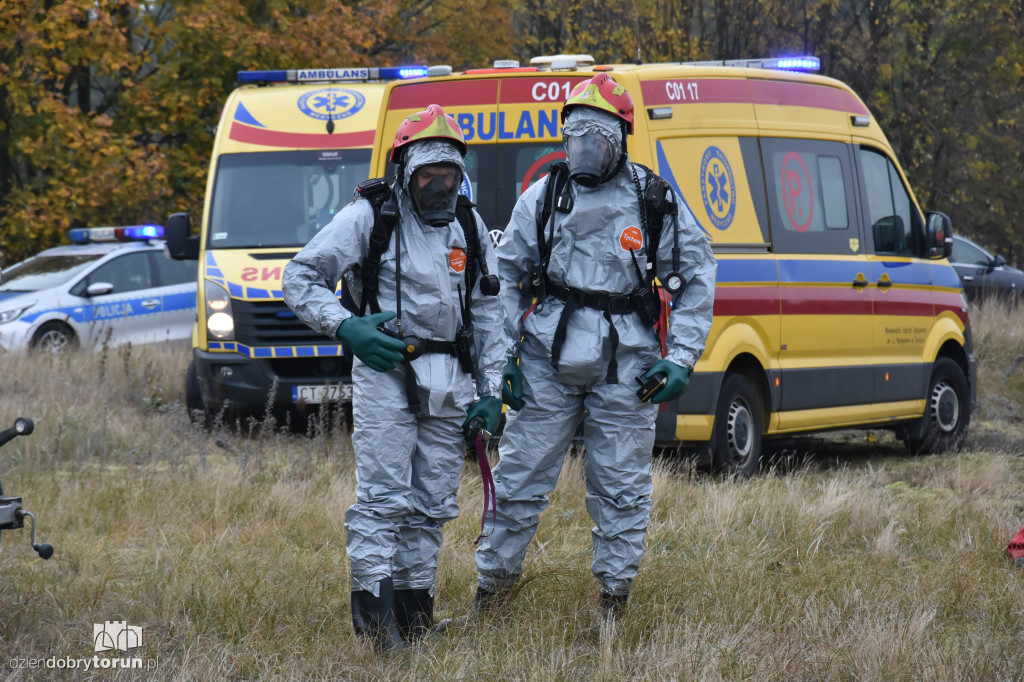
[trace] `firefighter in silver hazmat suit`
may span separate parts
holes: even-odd
[[[632,102],[627,91],[603,73],[574,87],[562,111],[563,135],[570,176],[562,206],[572,204],[568,213],[555,208],[544,232],[550,255],[546,265],[538,241],[537,217],[551,174],[521,195],[497,251],[506,321],[501,345],[511,351],[503,376],[503,401],[511,408],[499,447],[500,461],[494,471],[498,512],[494,531],[477,548],[478,586],[475,608],[490,607],[496,596],[507,592],[523,571],[525,554],[562,468],[563,461],[580,419],[584,419],[586,506],[594,522],[592,571],[600,585],[599,616],[612,619],[625,603],[640,564],[651,505],[652,480],[650,471],[657,405],[638,399],[634,377],[666,373],[668,382],[652,399],[657,403],[677,398],[685,389],[693,366],[702,353],[712,318],[716,263],[705,237],[681,202],[676,230],[666,215],[655,260],[662,283],[675,267],[686,287],[674,296],[664,359],[656,333],[622,297],[642,286],[640,272],[646,273],[646,236],[641,229],[641,189],[648,181],[645,170],[630,163],[625,147],[626,133],[632,131]],[[520,297],[517,282],[546,280],[546,288],[531,293],[539,299],[532,311],[530,297]],[[672,250],[677,242],[681,253],[674,264]],[[529,277],[536,265],[545,277]]]
[[[481,295],[479,279],[466,292],[467,240],[455,214],[456,196],[466,173],[463,158],[467,150],[460,128],[436,104],[410,117],[400,126],[391,157],[399,166],[399,177],[390,188],[400,214],[391,239],[379,262],[378,313],[359,316],[342,307],[335,289],[341,279],[359,302],[365,292],[354,270],[366,259],[375,218],[370,202],[361,198],[346,206],[285,268],[282,285],[285,302],[309,327],[346,342],[353,352],[353,437],[357,482],[356,501],[347,511],[345,523],[351,581],[354,630],[382,649],[402,648],[433,626],[433,604],[438,553],[442,542],[441,526],[458,515],[456,496],[465,453],[462,427],[474,416],[484,416],[487,431],[495,431],[501,415],[500,378],[505,349],[486,346],[485,332],[502,324],[498,297]],[[451,343],[466,320],[461,302],[470,293],[476,384],[462,368]],[[486,225],[473,209],[481,256],[490,271],[497,269]],[[410,360],[405,357],[407,336],[424,341],[428,351]],[[378,331],[379,324],[398,334],[404,341]],[[417,416],[409,405],[418,401],[422,412]],[[410,371],[416,380],[411,389],[406,379]]]

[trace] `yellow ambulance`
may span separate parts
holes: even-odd
[[[707,236],[719,261],[714,324],[685,396],[662,406],[657,423],[658,445],[693,445],[719,470],[749,474],[759,466],[764,438],[816,431],[862,427],[894,429],[913,452],[957,448],[965,438],[977,386],[966,304],[958,277],[946,259],[952,247],[949,217],[921,211],[892,149],[867,107],[846,84],[815,74],[817,59],[799,58],[637,65],[598,65],[584,55],[535,58],[528,67],[511,61],[458,73],[432,66],[427,78],[389,84],[385,93],[371,174],[385,176],[387,151],[401,120],[435,102],[456,118],[469,144],[465,190],[496,235],[503,228],[520,193],[545,176],[549,164],[564,157],[559,124],[561,104],[575,83],[604,71],[631,93],[635,104],[634,133],[627,139],[630,156],[665,178]]]
[[[199,260],[197,322],[192,335],[193,352],[186,376],[186,401],[190,412],[200,410],[210,417],[227,410],[231,417],[261,416],[268,407],[277,414],[329,401],[351,402],[350,359],[339,344],[312,331],[282,302],[281,277],[285,264],[352,199],[354,186],[368,177],[382,95],[387,81],[425,75],[423,67],[383,67],[379,68],[334,68],[239,72],[240,87],[231,93],[224,105],[214,141],[199,232],[193,237],[188,213],[171,215],[167,224],[167,244],[173,258]]]

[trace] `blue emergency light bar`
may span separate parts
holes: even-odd
[[[693,66],[728,66],[744,68],[754,68],[809,72],[816,72],[820,70],[820,59],[812,56],[796,56],[789,57],[750,59],[718,60],[695,62],[686,62],[682,64]]]
[[[239,71],[237,75],[239,83],[265,83],[286,82],[290,83],[336,81],[369,80],[391,80],[423,77],[427,75],[427,66],[409,66],[407,67],[360,67],[246,71]]]
[[[142,225],[115,227],[77,228],[69,230],[69,240],[75,244],[85,244],[97,242],[103,242],[141,240],[158,239],[163,237],[165,233],[164,227],[160,225]]]
[[[820,59],[816,57],[791,57],[787,58],[778,58],[773,65],[767,63],[765,68],[774,68],[782,70],[810,71],[817,72],[820,68]]]

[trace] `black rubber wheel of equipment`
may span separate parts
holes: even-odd
[[[760,465],[763,430],[763,407],[760,395],[745,375],[729,372],[724,380],[717,405],[711,444],[712,450],[712,465],[715,473],[746,478],[756,473]]]

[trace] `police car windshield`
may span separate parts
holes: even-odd
[[[88,264],[104,256],[101,252],[97,254],[85,254],[40,256],[18,263],[3,271],[3,280],[0,284],[0,291],[39,291],[58,286],[68,281],[86,268]]]
[[[368,178],[371,152],[368,148],[231,154],[219,157],[212,200],[207,247],[212,248],[294,247],[304,245],[346,205],[351,202],[355,185]]]

